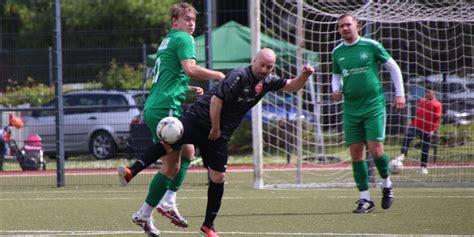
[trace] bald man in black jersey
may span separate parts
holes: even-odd
[[[307,80],[314,72],[314,68],[309,65],[304,65],[301,70],[301,74],[293,79],[283,79],[272,73],[276,60],[276,56],[273,50],[264,47],[256,56],[252,65],[234,69],[218,84],[208,91],[186,110],[180,119],[184,127],[184,135],[176,144],[170,145],[163,143],[157,143],[146,150],[144,156],[150,158],[145,167],[156,161],[156,157],[160,157],[173,150],[178,150],[184,144],[193,144],[199,147],[204,165],[208,170],[209,181],[207,206],[205,219],[200,231],[204,235],[210,237],[218,236],[214,227],[214,221],[220,208],[224,189],[224,180],[228,157],[228,142],[233,132],[239,125],[245,114],[256,104],[260,101],[267,92],[280,90],[295,92],[304,87]],[[147,195],[153,195],[152,191]]]

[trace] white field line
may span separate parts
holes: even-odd
[[[0,202],[5,201],[62,201],[85,200],[132,200],[143,199],[142,197],[132,198],[102,197],[95,197],[97,198],[88,197],[80,198],[82,197],[60,198],[52,197],[50,198],[0,198]],[[263,200],[270,199],[268,200],[283,199],[354,199],[354,195],[350,196],[305,196],[301,197],[297,196],[281,196],[263,197],[239,196],[223,197],[224,200],[239,200],[244,199]],[[437,196],[403,196],[397,195],[397,199],[455,199],[474,199],[474,195],[464,196],[455,195]],[[197,197],[184,197],[180,196],[182,197],[178,197],[178,200],[207,200],[207,196]]]
[[[226,235],[235,235],[239,236],[243,235],[250,236],[374,236],[397,237],[411,237],[415,236],[420,237],[463,237],[469,235],[444,235],[422,234],[386,234],[364,233],[328,233],[306,232],[295,233],[283,232],[235,232],[231,231],[229,232],[223,231],[225,232],[219,232],[219,234]],[[88,235],[131,235],[129,234],[143,235],[143,231],[86,231],[82,230],[78,231],[44,230],[0,230],[1,235],[7,234],[9,236],[54,236],[75,235],[79,235],[83,236]],[[161,231],[161,233],[166,234],[196,235],[197,232],[193,231]]]

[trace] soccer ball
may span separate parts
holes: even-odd
[[[180,120],[176,118],[172,117],[164,117],[158,124],[156,129],[156,133],[159,139],[169,144],[173,144],[175,143],[182,137],[184,130],[183,126]]]
[[[403,167],[403,165],[402,161],[401,161],[397,159],[394,159],[390,161],[389,166],[389,167],[391,174],[398,174],[400,172]]]

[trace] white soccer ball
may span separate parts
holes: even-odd
[[[159,139],[169,144],[173,144],[175,143],[182,137],[184,130],[183,126],[180,120],[174,117],[164,117],[158,124],[156,129],[156,133]]]
[[[390,161],[389,166],[389,167],[391,174],[397,174],[402,170],[403,166],[403,162],[397,159],[394,159]]]

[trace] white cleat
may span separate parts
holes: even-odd
[[[152,217],[148,218],[143,218],[140,213],[141,212],[137,212],[132,215],[132,221],[143,229],[146,234],[150,237],[159,237],[160,233],[160,231],[154,226]]]
[[[188,222],[182,217],[177,209],[176,205],[171,205],[167,203],[163,202],[160,202],[156,208],[159,213],[164,216],[170,219],[172,223],[179,227],[186,228],[188,227]]]

